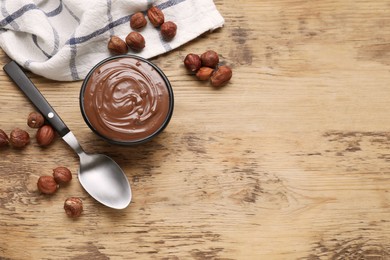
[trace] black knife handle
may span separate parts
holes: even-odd
[[[16,84],[35,106],[45,118],[59,134],[62,137],[71,131],[69,129],[55,111],[44,97],[23,71],[18,65],[15,61],[11,61],[3,67],[4,70],[7,74]]]

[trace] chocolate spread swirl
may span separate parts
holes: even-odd
[[[98,133],[107,138],[116,141],[127,141],[136,142],[149,137],[160,130],[169,118],[171,113],[170,104],[171,100],[166,81],[155,68],[146,62],[132,57],[121,57],[123,58],[113,59],[106,62],[97,67],[90,75],[85,86],[83,100],[84,112],[90,124]]]

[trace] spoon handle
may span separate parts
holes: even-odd
[[[11,61],[3,67],[4,70],[8,75],[24,93],[36,107],[45,118],[59,134],[62,137],[71,131],[69,129],[55,111],[32,82],[18,65],[15,61]]]

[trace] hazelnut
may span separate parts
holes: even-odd
[[[145,40],[143,36],[140,33],[136,32],[132,32],[128,34],[125,40],[126,40],[126,43],[132,50],[137,51],[141,51],[145,46]]]
[[[41,193],[48,194],[53,194],[57,191],[58,187],[58,185],[55,180],[53,176],[43,176],[39,177],[37,184],[38,189]]]
[[[148,15],[149,20],[153,25],[154,27],[158,27],[162,25],[164,22],[164,15],[162,11],[158,7],[154,6],[150,8],[149,8],[147,12],[147,17]]]
[[[45,125],[38,129],[36,136],[36,140],[39,146],[47,146],[53,142],[55,135],[53,128],[49,125]]]
[[[167,21],[162,24],[160,29],[163,39],[168,41],[174,38],[176,34],[177,29],[177,25],[173,22],[171,21]]]
[[[195,72],[200,69],[201,65],[201,60],[199,56],[200,55],[190,53],[190,54],[187,55],[184,60],[184,64],[187,69],[192,72]]]
[[[143,13],[142,12],[138,12],[134,14],[133,14],[130,19],[130,27],[133,29],[140,29],[146,26],[147,22],[147,21]]]
[[[122,39],[117,36],[112,36],[109,41],[108,46],[108,48],[112,53],[117,54],[126,54],[128,50],[128,48],[126,44]]]
[[[83,204],[81,199],[76,197],[69,197],[71,198],[67,198],[64,203],[64,209],[66,213],[68,216],[73,218],[78,217],[80,216],[83,210]]]
[[[28,133],[25,131],[19,128],[15,128],[10,134],[10,138],[9,140],[12,146],[16,148],[22,148],[26,146],[30,141],[30,137]]]
[[[0,128],[0,147],[3,147],[8,146],[9,142],[9,138],[7,134],[2,130]]]
[[[57,184],[65,184],[70,182],[72,178],[72,174],[70,170],[68,168],[60,166],[54,169],[53,170],[53,176]]]
[[[45,121],[44,117],[40,113],[36,112],[31,112],[28,117],[27,121],[27,125],[32,128],[37,128],[42,127]]]
[[[219,61],[219,57],[217,53],[214,51],[210,50],[208,51],[207,51],[201,55],[202,66],[204,66],[214,68],[218,65]]]
[[[200,80],[204,81],[209,80],[214,71],[214,69],[213,68],[205,67],[201,67],[196,74],[196,77]]]
[[[219,87],[224,85],[225,84],[231,79],[232,75],[232,70],[227,66],[220,66],[213,74],[210,79],[211,81],[211,85],[215,87]]]

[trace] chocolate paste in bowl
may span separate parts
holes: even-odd
[[[173,101],[173,96],[170,90],[169,82],[159,69],[145,60],[129,56],[108,60],[99,65],[89,74],[83,87],[82,108],[85,118],[94,131],[109,140],[121,142],[138,142],[148,138],[162,130],[168,122],[172,113]]]

